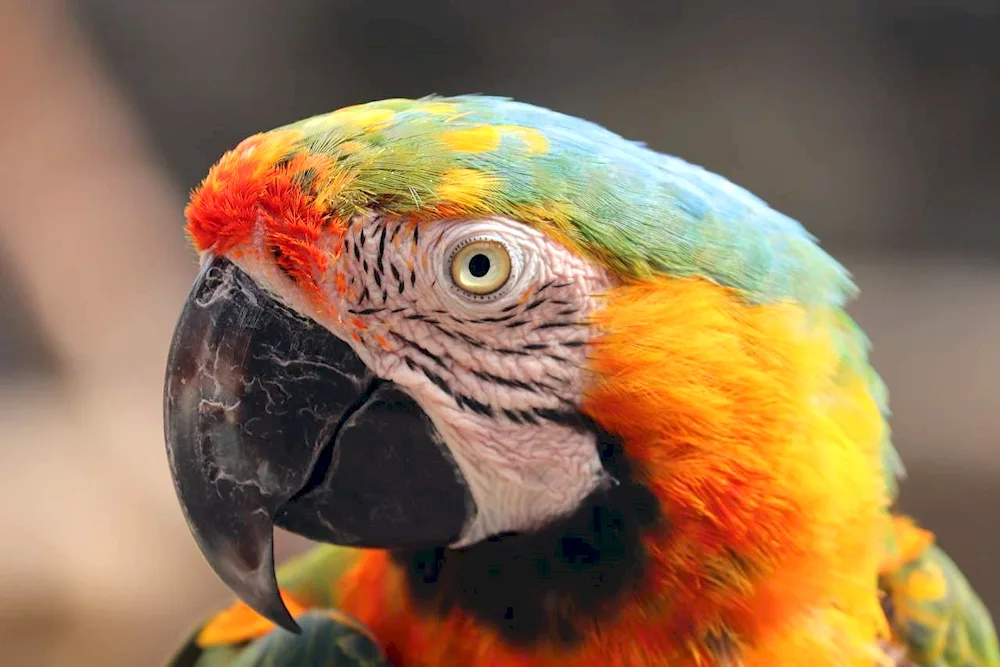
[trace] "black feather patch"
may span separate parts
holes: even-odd
[[[425,612],[442,615],[457,607],[498,632],[508,641],[519,646],[542,642],[571,645],[580,640],[579,623],[614,615],[616,607],[642,581],[647,559],[641,536],[658,525],[662,518],[657,498],[634,477],[618,440],[581,417],[580,421],[598,434],[598,445],[604,467],[620,484],[595,491],[573,514],[535,533],[499,535],[462,550],[441,548],[394,552],[393,558],[404,568],[412,598]]]

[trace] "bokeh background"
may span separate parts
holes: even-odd
[[[322,111],[381,97],[478,92],[508,95],[585,117],[725,174],[806,223],[857,276],[865,295],[851,310],[874,339],[874,360],[892,390],[895,437],[910,469],[902,503],[935,531],[994,609],[1000,611],[1000,218],[1000,11],[996,2],[961,0],[575,1],[328,0],[324,2],[248,0],[0,0],[0,540],[0,665],[156,666],[199,614],[227,597],[188,537],[169,481],[161,436],[161,380],[170,331],[197,266],[181,232],[184,198],[218,156],[247,134]],[[283,554],[302,545],[283,537]]]

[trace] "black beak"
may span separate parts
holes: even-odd
[[[223,258],[212,258],[201,270],[180,316],[169,353],[165,387],[165,432],[168,456],[177,493],[195,541],[220,578],[251,607],[287,630],[299,630],[278,595],[273,558],[273,525],[277,525],[314,540],[361,547],[410,547],[447,545],[456,541],[476,510],[465,480],[432,424],[414,400],[390,382],[376,378],[348,345],[311,319],[300,316],[275,300],[234,264]]]

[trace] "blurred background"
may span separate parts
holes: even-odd
[[[910,469],[902,503],[934,530],[993,608],[1000,614],[1000,447],[1000,5],[991,1],[843,0],[540,2],[189,0],[0,0],[0,505],[0,665],[156,666],[201,613],[227,598],[187,533],[169,481],[161,434],[161,382],[169,335],[197,265],[181,232],[185,195],[222,152],[250,133],[341,106],[384,97],[477,92],[507,95],[579,115],[724,174],[805,223],[856,274],[865,295],[851,310],[874,339],[874,361],[892,389],[895,439]],[[282,554],[303,545],[283,537]]]

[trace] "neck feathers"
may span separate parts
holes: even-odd
[[[871,665],[877,657],[876,641],[887,631],[876,593],[880,536],[886,528],[886,491],[880,456],[886,428],[848,320],[839,309],[806,309],[794,303],[750,304],[733,291],[701,280],[661,279],[614,289],[593,322],[602,333],[588,355],[596,379],[581,406],[600,434],[604,464],[621,485],[595,493],[576,513],[534,535],[500,536],[470,548],[372,555],[345,584],[344,607],[397,647],[399,664],[533,665],[707,665],[738,659],[744,665],[797,664],[806,654],[817,665]]]

